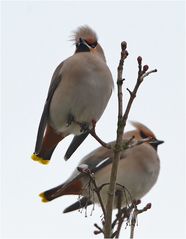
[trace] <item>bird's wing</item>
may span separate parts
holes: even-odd
[[[98,172],[100,170],[108,165],[112,163],[114,156],[114,154],[113,149],[107,149],[109,148],[101,147],[100,147],[89,154],[83,158],[80,162],[78,166],[81,166],[81,164],[87,165],[90,170],[94,173]],[[120,156],[120,160],[122,160],[126,158],[127,156],[127,151],[122,151]],[[112,148],[114,147],[115,142],[111,142],[109,143],[111,147]]]
[[[110,149],[103,147],[99,147],[99,148],[93,151],[82,159],[80,163],[80,164],[84,164],[88,166],[89,169],[94,171],[94,172],[102,168],[100,166],[105,162],[111,162],[113,157],[113,153],[112,149]],[[108,144],[111,144],[111,146],[113,142],[112,142]]]
[[[42,143],[43,137],[46,127],[48,119],[49,113],[49,111],[50,103],[54,93],[62,78],[60,74],[60,71],[63,64],[63,61],[56,69],[53,75],[48,92],[47,98],[45,102],[44,108],[42,114],[39,125],[38,130],[36,142],[35,149],[35,151],[36,155],[39,151]]]
[[[85,132],[87,133],[84,133],[80,135],[74,136],[73,140],[72,141],[65,154],[65,160],[68,160],[71,156],[77,149],[80,145],[86,138],[89,134],[89,132]]]
[[[84,173],[83,172],[84,168],[86,171],[87,167],[92,173],[95,173],[99,171],[103,168],[112,163],[114,155],[113,149],[109,149],[104,147],[99,147],[99,148],[93,151],[87,155],[81,160],[76,168],[70,177],[66,182],[67,185],[73,181],[75,180],[79,180],[82,178],[86,177]],[[122,160],[126,158],[127,156],[127,152],[123,151],[121,154],[120,160]],[[114,142],[110,142],[111,148],[113,148]],[[82,169],[82,173],[81,170],[78,169]]]

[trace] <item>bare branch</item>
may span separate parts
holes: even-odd
[[[102,228],[97,225],[98,224],[94,224],[94,226],[95,226],[97,230],[95,231],[94,232],[95,235],[97,235],[101,233],[104,233]]]
[[[118,118],[117,137],[116,142],[114,150],[114,157],[110,179],[110,183],[109,187],[108,196],[106,207],[106,215],[104,229],[104,237],[106,238],[110,238],[111,236],[112,212],[114,199],[114,197],[115,189],[118,166],[120,158],[121,147],[123,130],[122,120],[123,110],[123,99],[122,86],[121,81],[123,84],[122,76],[123,72],[123,68],[124,62],[128,55],[128,53],[126,50],[127,46],[126,42],[122,42],[121,45],[121,56],[118,68],[117,84],[118,92]]]
[[[137,220],[138,213],[139,214],[140,214],[146,211],[151,208],[151,203],[148,203],[143,209],[139,209],[138,210],[137,205],[133,205],[135,206],[133,212],[132,211],[131,222],[131,226],[130,235],[130,239],[133,239],[134,237],[134,231]]]
[[[155,70],[151,70],[145,73],[141,76],[141,80],[142,82],[144,78],[153,73],[156,73],[157,71],[157,69],[153,69]]]

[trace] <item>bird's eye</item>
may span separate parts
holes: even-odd
[[[89,45],[93,48],[95,48],[97,45],[98,44],[97,41]]]
[[[93,42],[93,41],[86,40],[81,38],[79,38],[79,40],[76,44],[76,48],[78,48],[81,44],[86,45],[87,45],[87,47],[91,48],[95,48],[97,45],[98,44],[97,41]]]
[[[90,43],[90,42],[85,40],[85,41],[91,48],[95,48],[97,45],[98,44],[97,41],[96,41],[92,43]]]
[[[148,137],[143,131],[140,131],[140,136],[144,139]]]

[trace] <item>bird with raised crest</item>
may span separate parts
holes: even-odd
[[[75,43],[75,53],[60,64],[58,66],[54,72],[50,85],[40,122],[37,135],[35,150],[32,156],[32,159],[46,165],[49,162],[54,151],[59,142],[70,134],[75,135],[65,155],[65,159],[68,159],[85,139],[89,135],[89,131],[102,115],[106,107],[111,95],[113,87],[113,81],[111,73],[106,63],[105,55],[101,46],[98,42],[96,33],[89,26],[81,26],[74,33],[73,40]]]

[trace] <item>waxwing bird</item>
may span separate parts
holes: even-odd
[[[124,143],[132,139],[132,142],[138,142],[149,137],[151,138],[151,141],[136,145],[121,152],[120,162],[118,170],[115,199],[115,207],[117,207],[117,196],[119,191],[122,196],[122,206],[129,204],[134,200],[139,200],[151,189],[156,182],[160,171],[160,163],[157,151],[158,145],[163,143],[163,141],[157,140],[153,132],[141,123],[135,122],[131,122],[136,129],[125,133],[123,136]],[[106,202],[108,189],[108,185],[110,177],[113,155],[113,150],[108,148],[100,147],[89,154],[82,159],[70,178],[62,184],[56,187],[39,194],[43,202],[47,202],[64,195],[81,195],[82,198],[64,210],[65,213],[76,210],[94,203],[98,203],[98,199],[94,192],[89,176],[78,170],[85,168],[91,171],[94,175],[97,186],[101,188],[100,192],[104,205]],[[116,142],[111,142],[112,146]]]
[[[73,38],[76,48],[74,54],[65,60],[56,68],[51,81],[47,97],[39,125],[35,149],[32,159],[41,163],[46,164],[48,163],[56,146],[62,139],[71,134],[75,135],[65,155],[65,159],[68,159],[89,134],[89,131],[92,127],[92,122],[97,122],[100,118],[104,111],[111,95],[113,87],[113,81],[111,73],[107,65],[104,53],[102,48],[98,42],[96,34],[92,29],[87,26],[81,26],[75,32]]]

